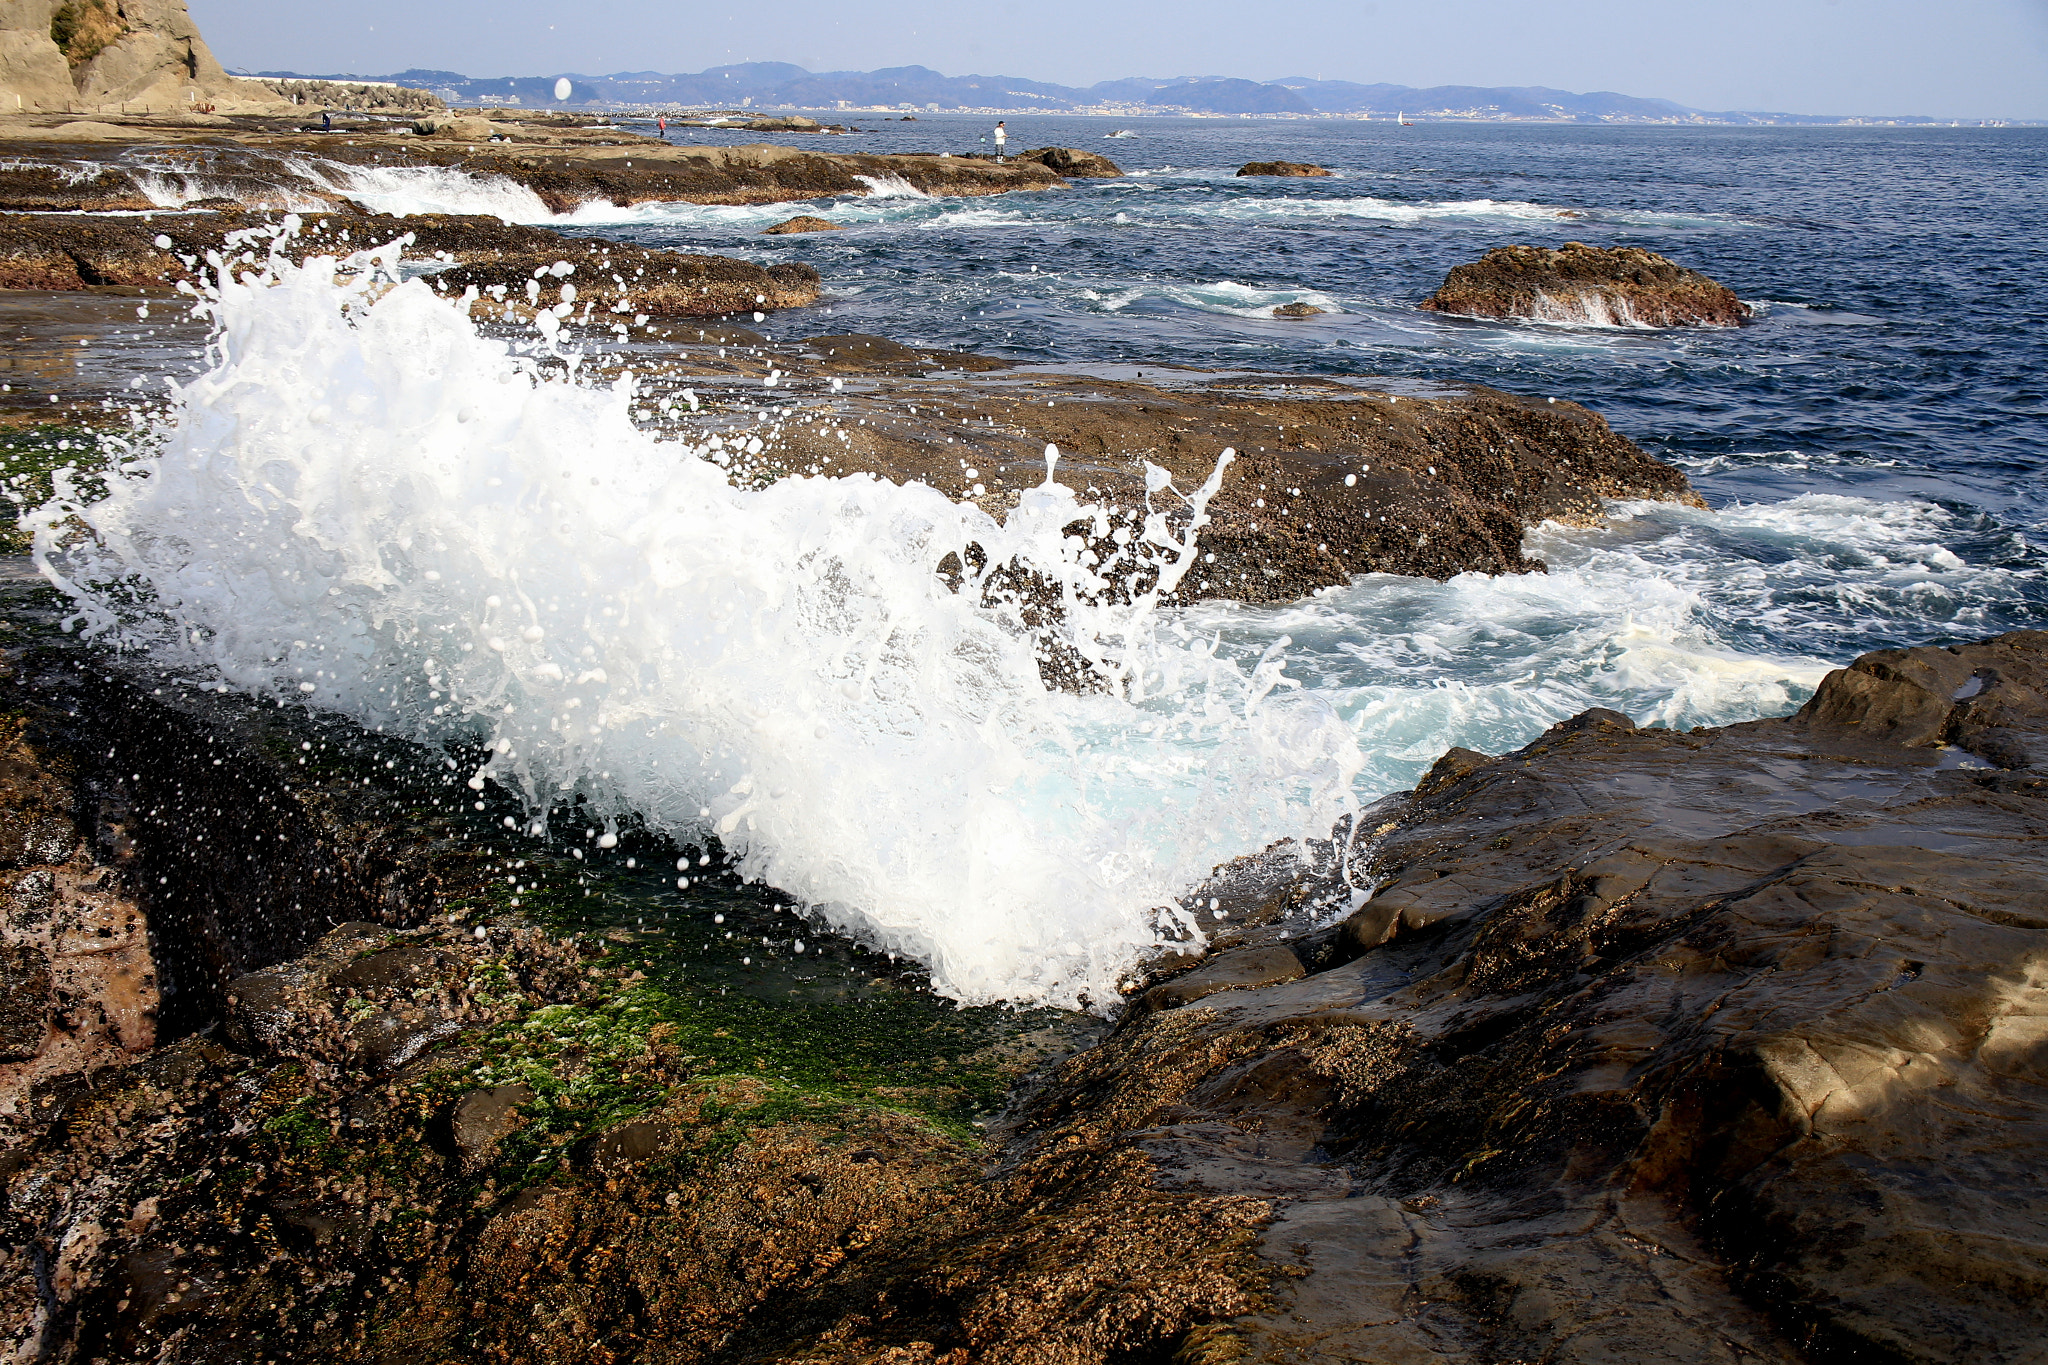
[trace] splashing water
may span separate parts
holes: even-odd
[[[553,221],[557,216],[534,191],[507,178],[437,166],[364,166],[307,158],[289,163],[295,172],[321,188],[355,201],[371,212],[403,216],[440,213],[494,216],[508,223],[535,224]]]
[[[963,1001],[1109,1002],[1120,974],[1161,938],[1200,937],[1195,917],[1172,900],[1220,860],[1289,835],[1324,831],[1349,808],[1362,756],[1343,718],[1283,676],[1285,636],[1240,662],[1155,608],[1192,559],[1209,486],[1146,518],[1137,537],[1159,581],[1120,605],[1107,580],[1131,563],[1091,568],[1073,522],[1109,520],[1047,477],[1002,524],[927,487],[856,478],[789,477],[757,489],[733,488],[707,448],[657,441],[632,425],[633,383],[587,384],[548,311],[532,344],[491,339],[421,282],[397,283],[396,245],[342,260],[269,258],[216,277],[198,305],[218,328],[208,371],[179,389],[147,450],[114,472],[97,501],[66,480],[34,523],[39,566],[77,601],[76,625],[117,643],[185,661],[252,693],[297,699],[427,743],[489,745],[472,787],[493,779],[523,794],[536,827],[579,842],[631,815],[684,839],[716,832],[743,872],[793,893],[833,927],[927,963],[936,988]],[[1057,626],[1028,627],[1022,607],[972,570],[956,593],[937,570],[950,554],[965,564],[1026,565],[1063,604]],[[1038,666],[1050,648],[1085,659],[1096,692],[1049,691]]]

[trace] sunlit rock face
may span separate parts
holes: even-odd
[[[201,106],[238,109],[281,105],[284,101],[265,84],[230,77],[207,46],[182,0],[13,0],[0,18],[0,112],[97,112],[104,108],[126,113],[193,112]]]

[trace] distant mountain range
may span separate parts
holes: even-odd
[[[695,74],[628,72],[598,77],[566,72],[568,98],[555,98],[561,76],[474,78],[449,71],[411,70],[379,77],[268,72],[246,73],[263,77],[388,82],[433,90],[451,104],[493,104],[529,107],[671,107],[877,111],[956,111],[998,113],[1182,113],[1212,115],[1344,116],[1605,123],[1931,123],[1924,117],[1872,119],[1751,112],[1705,113],[1669,101],[1607,92],[1577,93],[1540,87],[1412,87],[1292,77],[1269,82],[1217,77],[1128,78],[1077,88],[1007,76],[948,76],[921,66],[815,73],[789,63],[755,62],[714,67]]]

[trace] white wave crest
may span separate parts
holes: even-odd
[[[308,158],[292,162],[292,169],[314,185],[355,202],[372,212],[403,216],[437,213],[494,216],[508,223],[537,224],[554,220],[556,216],[534,191],[502,176],[478,175],[445,166],[362,166]]]
[[[359,255],[349,276],[324,257],[296,267],[276,256],[204,303],[220,329],[211,370],[181,387],[152,452],[113,474],[96,502],[62,479],[58,499],[35,515],[38,563],[76,600],[80,624],[133,646],[156,648],[252,692],[302,700],[429,743],[484,742],[491,755],[476,777],[506,783],[567,838],[631,813],[683,837],[717,833],[745,873],[788,890],[837,928],[929,964],[936,987],[962,1000],[1109,1001],[1121,973],[1162,934],[1200,934],[1172,898],[1223,858],[1291,834],[1324,830],[1348,808],[1362,757],[1335,711],[1286,680],[1277,646],[1238,666],[1150,608],[1089,605],[1100,579],[1062,528],[1108,516],[1052,482],[1027,490],[1004,524],[927,487],[860,478],[787,477],[757,490],[730,486],[721,449],[658,442],[633,426],[631,376],[610,388],[552,379],[419,282],[391,284],[396,251]],[[1025,627],[1016,605],[948,590],[936,567],[971,542],[1047,576],[1066,604],[1056,643],[1088,658],[1107,690],[1083,697],[1046,690],[1038,658],[1055,640]],[[1195,548],[1158,512],[1133,529],[1176,566],[1192,565]],[[542,312],[543,349],[560,356],[552,315]]]
[[[1415,224],[1441,219],[1509,219],[1519,221],[1556,221],[1569,212],[1554,206],[1526,202],[1485,200],[1409,203],[1368,196],[1339,198],[1231,198],[1218,203],[1193,205],[1185,211],[1195,215],[1237,220],[1296,217],[1327,218],[1356,218],[1400,224]]]
[[[1339,310],[1339,306],[1330,296],[1314,290],[1265,289],[1226,280],[1183,285],[1153,284],[1124,289],[1108,295],[1090,294],[1095,306],[1105,312],[1118,312],[1154,300],[1201,311],[1241,317],[1270,320],[1275,306],[1302,301],[1331,312]]]
[[[892,175],[870,176],[857,174],[853,178],[868,186],[868,198],[912,198],[927,199],[932,197],[899,176]]]

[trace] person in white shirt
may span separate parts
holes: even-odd
[[[1007,136],[1005,122],[1000,120],[994,130],[993,137],[995,148],[995,158],[999,163],[1004,160],[1005,146]]]

